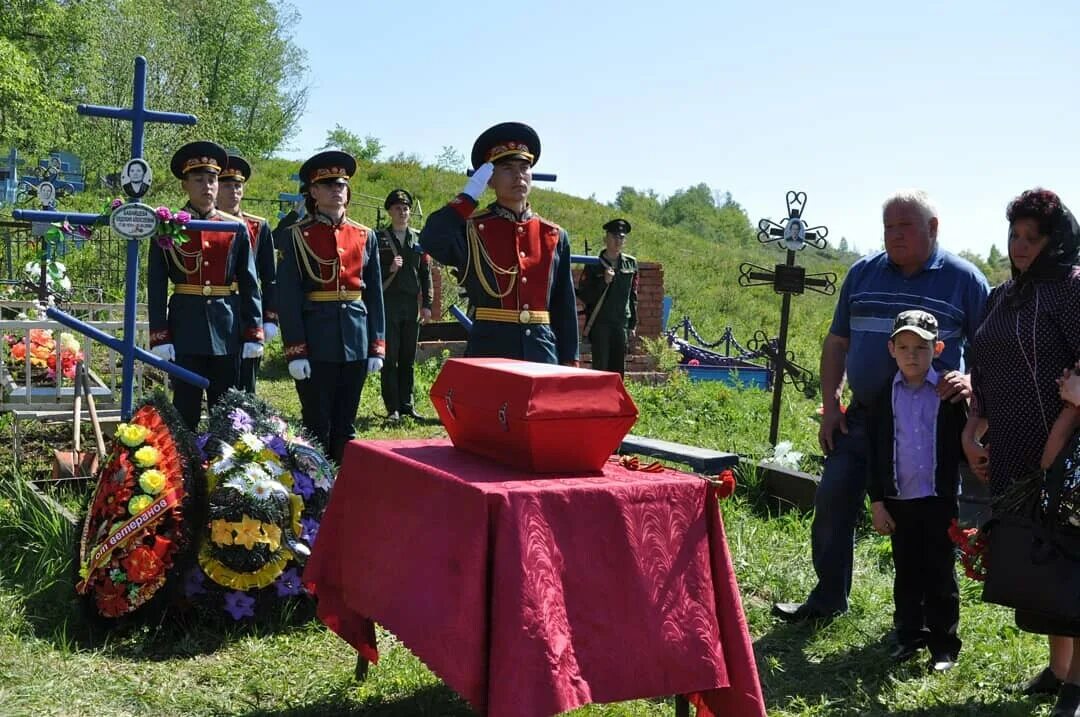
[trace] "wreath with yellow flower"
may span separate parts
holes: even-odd
[[[117,427],[111,451],[101,470],[80,534],[77,559],[78,575],[76,591],[86,598],[96,615],[117,619],[143,609],[152,601],[167,604],[163,588],[188,568],[193,542],[192,527],[199,524],[201,464],[195,457],[194,439],[167,398],[160,393],[136,410],[130,421]]]
[[[211,410],[208,433],[199,439],[205,453],[208,495],[206,520],[199,543],[197,565],[191,568],[184,585],[188,597],[220,616],[222,610],[236,620],[260,617],[286,602],[307,597],[299,577],[315,539],[334,479],[334,470],[322,453],[286,424],[267,403],[247,393],[232,390]]]

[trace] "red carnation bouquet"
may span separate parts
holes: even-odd
[[[987,568],[987,536],[975,528],[964,529],[959,526],[958,521],[954,518],[949,527],[948,534],[953,543],[957,545],[960,552],[960,559],[966,575],[972,580],[981,581],[985,580]]]

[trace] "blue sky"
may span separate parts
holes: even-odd
[[[828,226],[833,242],[844,236],[861,251],[881,244],[880,201],[895,188],[920,187],[930,192],[940,208],[942,245],[953,250],[971,249],[985,256],[992,242],[1005,249],[1005,206],[1019,191],[1039,184],[1055,191],[1080,212],[1080,4],[1065,2],[836,3],[698,1],[644,3],[601,0],[517,2],[333,2],[320,0],[296,3],[302,17],[293,37],[308,53],[312,91],[300,131],[284,155],[301,159],[318,148],[334,124],[381,139],[388,153],[414,153],[431,162],[446,144],[467,154],[477,133],[502,120],[525,121],[539,131],[544,149],[537,170],[559,174],[558,190],[610,202],[623,185],[669,194],[699,182],[732,194],[753,219],[785,214],[784,195],[789,188],[808,192],[807,221]]]

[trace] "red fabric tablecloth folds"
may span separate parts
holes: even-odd
[[[303,578],[318,596],[319,618],[372,662],[378,659],[371,619],[381,623],[481,714],[544,717],[588,704],[687,693],[702,715],[765,715],[764,702],[715,493],[709,483],[680,472],[643,473],[611,463],[596,474],[534,477],[460,451],[444,440],[351,442]]]

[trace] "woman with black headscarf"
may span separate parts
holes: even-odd
[[[1061,401],[1057,379],[1080,358],[1080,224],[1055,193],[1033,188],[1010,202],[1006,213],[1009,224],[1008,249],[1013,277],[993,290],[987,302],[983,320],[973,339],[972,381],[974,398],[962,442],[973,471],[989,484],[993,496],[1003,495],[1013,483],[1050,466],[1077,425],[1078,412]],[[1080,625],[1053,624],[1018,609],[1016,618],[1019,628],[1050,635],[1051,664],[1023,688],[1026,693],[1058,693],[1058,703],[1052,715],[1080,716]],[[976,437],[985,428],[982,444]]]

